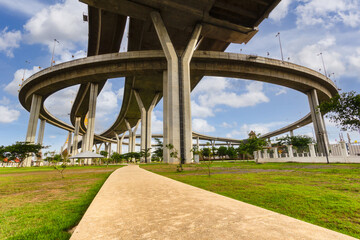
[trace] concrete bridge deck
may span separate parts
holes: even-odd
[[[116,170],[107,180],[93,201],[71,237],[72,240],[84,239],[88,240],[93,239],[324,239],[328,240],[335,239],[345,240],[354,238],[289,217],[207,191],[188,185],[173,180],[147,171],[133,165]]]

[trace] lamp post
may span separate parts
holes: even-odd
[[[54,53],[56,42],[59,43],[59,41],[55,39],[54,38],[54,43],[53,48],[51,62],[51,68],[53,66],[54,60]]]
[[[321,51],[317,56],[319,56],[320,54],[322,62],[324,71],[326,78],[328,78],[325,66],[323,58],[323,55]]]
[[[278,32],[275,37],[278,37],[279,41],[280,48],[282,61],[284,61],[282,48],[280,36],[280,32]]]

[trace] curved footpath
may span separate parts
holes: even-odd
[[[116,170],[107,180],[87,210],[72,236],[70,240],[85,239],[198,239],[323,239],[329,240],[334,239],[356,239],[351,237],[286,216],[204,190],[155,174],[140,168],[135,164]]]

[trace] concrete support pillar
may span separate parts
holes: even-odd
[[[262,155],[261,150],[258,150],[257,153],[258,159],[261,159],[262,157]]]
[[[108,145],[108,158],[112,157],[111,156],[112,149],[111,142],[109,142]]]
[[[313,89],[307,93],[308,96],[311,113],[311,115],[314,127],[317,142],[318,146],[319,153],[323,154],[324,156],[328,156],[329,152],[328,138],[327,135],[325,128],[325,124],[322,117],[321,113],[317,107],[319,105],[317,93],[315,89]]]
[[[185,50],[180,57],[177,54],[165,27],[162,18],[158,12],[151,12],[151,18],[153,23],[167,60],[167,85],[163,88],[164,104],[164,122],[166,118],[168,126],[167,125],[168,142],[164,145],[171,143],[180,153],[183,163],[190,163],[192,159],[192,129],[191,122],[190,75],[190,62],[201,32],[202,26],[198,24],[195,28],[188,44]],[[164,153],[164,162],[174,163],[178,160],[174,159],[165,160],[169,157]],[[168,94],[164,94],[166,90]],[[165,98],[167,98],[166,104],[165,102]]]
[[[316,153],[315,149],[314,144],[308,144],[309,148],[309,152],[311,157],[316,157]]]
[[[288,150],[288,152],[289,158],[293,158],[294,157],[293,152],[293,150],[292,145],[286,145],[286,146]]]
[[[169,143],[169,131],[168,112],[168,93],[168,71],[164,71],[163,74],[163,159],[164,163],[170,163],[173,161],[170,161],[170,152],[168,148],[166,147]]]
[[[74,132],[73,143],[72,156],[76,155],[78,152],[78,143],[79,133],[79,129],[80,125],[81,117],[76,117],[75,120],[75,128]]]
[[[128,129],[129,133],[129,152],[135,152],[136,142],[136,133],[138,126],[140,122],[140,120],[138,120],[134,128],[135,129],[132,129],[128,121],[125,118],[125,123]]]
[[[293,137],[294,135],[294,134],[293,130],[290,130],[290,137]]]
[[[153,99],[149,108],[145,107],[141,98],[138,92],[134,90],[134,94],[136,98],[141,114],[141,145],[140,149],[145,152],[150,153],[151,145],[151,138],[152,140],[151,133],[151,120],[152,112],[154,108],[160,94],[158,92]],[[146,164],[147,163],[151,162],[151,157],[146,156],[141,160],[144,160]]]
[[[67,151],[69,157],[71,153],[72,138],[72,132],[70,131],[68,132],[67,145]]]
[[[118,153],[121,154],[122,154],[122,146],[123,140],[125,136],[125,134],[124,132],[120,139],[118,146]]]
[[[94,83],[90,83],[90,92],[89,103],[88,118],[88,122],[85,140],[85,146],[84,144],[85,151],[92,151],[93,144],[94,140],[95,120],[96,106],[98,91],[98,84]]]
[[[340,141],[339,145],[340,143],[341,155],[341,156],[345,156],[345,157],[349,156],[349,153],[348,153],[345,141]]]
[[[46,120],[42,119],[41,119],[40,123],[38,136],[37,143],[42,145],[43,144],[43,140],[44,136],[45,126]]]
[[[33,94],[32,99],[30,111],[30,115],[29,119],[27,132],[25,141],[31,143],[35,143],[35,139],[36,135],[38,121],[40,113],[40,111],[42,100],[42,96],[37,95]],[[31,166],[31,162],[32,158],[31,156],[23,160],[22,166],[29,167]]]
[[[100,145],[95,144],[96,152],[98,155],[100,152],[100,148],[101,150],[102,143],[98,144]]]
[[[201,150],[200,149],[199,142],[199,138],[198,136],[196,140],[198,141],[196,141],[197,147],[197,151]]]
[[[273,158],[278,158],[279,157],[278,154],[278,148],[276,147],[274,147],[272,148],[274,153],[273,154]]]

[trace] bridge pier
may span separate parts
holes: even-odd
[[[94,83],[90,83],[90,89],[89,104],[88,117],[88,121],[87,128],[85,136],[84,149],[86,151],[92,151],[92,150],[94,139],[95,121],[96,107],[98,91],[98,84]]]
[[[76,155],[78,152],[78,145],[79,129],[80,125],[81,117],[76,117],[75,120],[75,127],[73,141],[72,156]],[[75,159],[71,160],[74,161],[74,160]]]
[[[158,92],[155,96],[152,100],[152,101],[148,109],[144,106],[143,102],[138,92],[135,89],[134,94],[135,95],[141,114],[141,145],[140,150],[145,152],[146,154],[151,149],[151,120],[152,112],[157,102],[158,98],[160,94]],[[141,159],[143,160],[141,161],[145,161],[145,163],[150,163],[151,161],[151,155],[149,158],[147,155]]]
[[[40,111],[42,100],[42,96],[34,94],[33,93],[32,99],[29,119],[27,132],[25,141],[31,143],[35,143],[35,139],[36,135],[38,121],[40,113]],[[30,167],[32,158],[31,156],[23,160],[23,161],[22,165],[26,167]]]
[[[125,133],[123,133],[123,134],[120,139],[119,136],[116,132],[114,133],[117,141],[117,148],[116,152],[119,154],[122,154],[122,143],[125,136]]]
[[[138,126],[140,122],[140,120],[138,120],[134,128],[132,129],[128,121],[125,118],[125,123],[128,129],[129,135],[129,143],[128,148],[129,148],[128,152],[135,152],[136,142],[136,133]]]
[[[318,151],[324,155],[322,156],[328,156],[329,152],[328,138],[327,134],[323,117],[319,109],[317,108],[319,104],[317,93],[315,89],[312,89],[307,93],[310,107],[312,120],[314,127],[316,138],[318,145]]]
[[[190,62],[200,35],[202,27],[200,24],[196,25],[192,35],[188,43],[186,48],[182,54],[178,56],[169,36],[160,14],[154,11],[150,15],[167,60],[167,79],[163,79],[168,82],[163,87],[164,108],[163,110],[164,114],[163,121],[168,126],[164,126],[164,145],[171,144],[180,152],[181,161],[184,163],[190,163],[192,158],[192,137],[191,114],[191,103],[190,94],[191,88],[190,83]],[[179,160],[176,159],[171,159],[168,154],[164,152],[164,162],[175,163]]]

